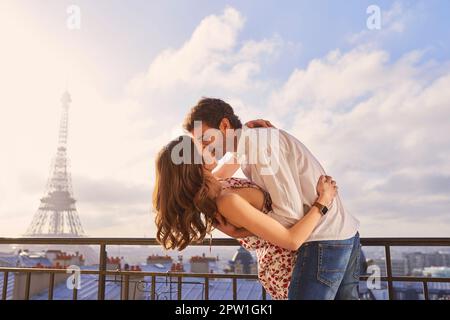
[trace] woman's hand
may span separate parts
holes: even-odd
[[[319,196],[317,200],[319,203],[328,207],[330,206],[337,193],[338,188],[335,181],[333,180],[331,176],[322,175],[319,179],[316,188],[318,196]]]

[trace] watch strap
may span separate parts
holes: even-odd
[[[325,215],[327,213],[328,209],[325,205],[323,205],[316,201],[317,202],[314,202],[313,206],[317,207],[322,215]]]

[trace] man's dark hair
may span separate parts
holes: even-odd
[[[183,124],[184,129],[190,132],[194,129],[194,121],[201,121],[205,123],[212,128],[218,129],[221,122],[223,118],[227,118],[229,121],[233,129],[238,129],[242,128],[242,124],[238,116],[234,112],[233,108],[227,103],[219,99],[211,98],[203,98],[193,107],[192,107],[189,113],[186,117]]]

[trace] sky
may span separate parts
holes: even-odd
[[[119,1],[1,0],[0,5],[0,236],[18,236],[24,233],[43,196],[52,158],[56,150],[61,95],[67,88],[73,97],[70,110],[68,154],[71,161],[72,181],[79,214],[85,231],[91,236],[155,237],[155,230],[151,208],[155,153],[170,139],[181,133],[181,123],[187,111],[203,96],[218,97],[230,103],[243,121],[264,118],[293,134],[309,148],[338,183],[346,209],[360,220],[362,237],[441,237],[450,235],[450,83],[449,2],[445,0],[413,1],[336,1],[207,1]],[[374,4],[381,9],[380,29],[368,29],[366,8]],[[67,27],[71,14],[66,11],[73,4],[80,9],[80,30]]]

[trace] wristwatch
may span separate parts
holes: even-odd
[[[328,207],[327,207],[324,205],[323,205],[316,201],[313,205],[314,206],[316,206],[319,210],[322,215],[325,215],[328,211]]]

